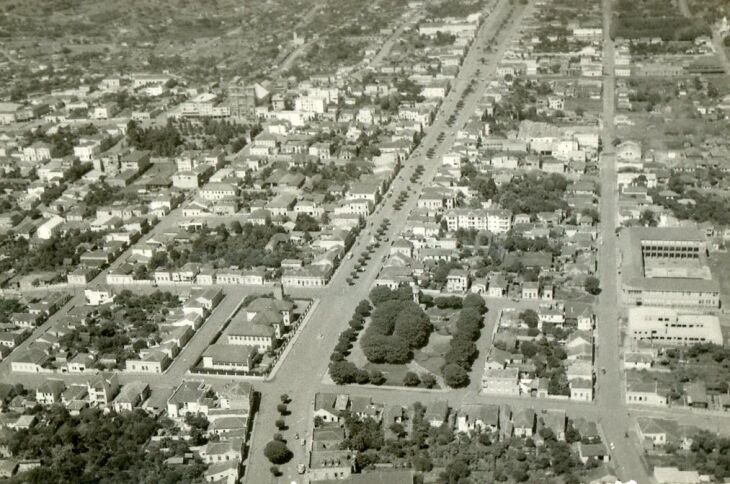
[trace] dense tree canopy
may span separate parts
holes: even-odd
[[[189,450],[183,441],[150,444],[150,439],[158,430],[171,424],[164,420],[157,420],[140,410],[121,414],[104,414],[100,409],[84,409],[79,416],[71,416],[64,407],[52,407],[41,414],[44,418],[40,424],[14,433],[9,444],[12,452],[21,459],[40,459],[42,465],[30,471],[18,474],[10,481],[14,483],[28,482],[81,483],[137,483],[141,482],[184,483],[197,482],[202,476],[206,465],[196,459],[190,464],[172,467],[164,464],[164,460],[175,455],[181,456]],[[169,452],[162,452],[162,446],[169,447]]]
[[[442,369],[444,380],[449,386],[458,387],[465,386],[469,382],[468,373],[478,354],[478,350],[475,342],[479,339],[483,322],[483,315],[487,310],[483,298],[474,294],[466,297],[462,303],[462,308],[456,322],[456,330],[451,339],[449,349],[444,356],[445,365]]]
[[[698,470],[701,474],[708,474],[715,477],[719,483],[724,479],[730,477],[730,438],[722,437],[707,431],[701,431],[692,436],[692,444],[689,451],[683,451],[675,446],[669,446],[669,450],[673,457],[673,461],[682,468],[694,469]]]
[[[369,297],[370,301],[376,306],[385,301],[391,300],[402,301],[413,301],[412,289],[408,286],[403,286],[394,291],[385,286],[377,286],[371,290]]]
[[[540,212],[553,211],[559,209],[567,210],[567,203],[563,200],[563,196],[569,182],[563,176],[556,174],[545,175],[539,174],[527,174],[522,176],[512,178],[510,182],[501,187],[499,198],[501,206],[515,213],[535,214]]]
[[[693,220],[700,223],[708,221],[719,225],[730,225],[730,199],[725,196],[712,193],[704,193],[694,189],[685,189],[683,186],[677,193],[681,194],[682,198],[692,200],[692,203],[679,203],[678,199],[665,197],[657,194],[656,199],[657,203],[671,210],[675,216],[681,219]],[[647,220],[646,216],[641,219],[646,222],[651,222],[653,218]],[[674,190],[677,186],[670,185],[670,189]],[[649,226],[653,223],[647,223]]]
[[[0,235],[0,271],[6,273],[13,268],[20,275],[38,271],[51,271],[56,270],[67,264],[73,265],[79,262],[84,246],[93,247],[100,243],[104,235],[100,232],[82,231],[75,229],[63,235],[58,234],[31,247],[29,241],[21,237],[16,240],[11,234]]]
[[[377,363],[406,363],[413,357],[407,342],[400,337],[392,335],[386,335],[373,331],[367,331],[361,340],[361,347],[366,357],[370,362]]]
[[[305,213],[301,213],[297,215],[294,230],[306,232],[315,232],[320,230],[320,226],[316,219],[309,215]]]
[[[426,345],[433,328],[428,317],[422,309],[414,302],[404,303],[395,321],[394,335],[400,337],[406,341],[411,348],[420,348]]]
[[[185,248],[170,247],[166,255],[162,254],[161,258],[154,258],[149,265],[150,270],[160,267],[178,268],[189,262],[210,263],[217,267],[226,267],[235,266],[246,269],[258,266],[264,266],[274,268],[280,267],[282,260],[288,258],[300,258],[301,254],[295,245],[288,241],[284,240],[274,246],[270,250],[266,250],[267,243],[277,234],[285,234],[285,229],[278,225],[271,224],[257,225],[247,223],[242,225],[242,234],[231,234],[225,226],[220,226],[213,230],[206,228],[199,232],[189,247]]]
[[[140,128],[136,122],[132,120],[128,122],[126,136],[129,144],[137,149],[151,151],[154,155],[161,156],[173,156],[177,154],[178,148],[183,142],[181,135],[177,128],[170,121],[163,127]]]
[[[98,317],[84,327],[77,327],[64,334],[59,340],[60,347],[74,354],[91,350],[103,354],[113,354],[117,361],[117,368],[123,368],[126,360],[137,356],[140,350],[159,340],[159,323],[163,321],[171,309],[181,306],[178,296],[168,292],[158,291],[148,294],[135,294],[128,290],[124,290],[117,295],[111,308],[102,308]]]
[[[676,10],[666,8],[666,3],[661,0],[620,0],[616,2],[614,18],[611,24],[611,38],[620,37],[630,39],[652,38],[659,37],[665,41],[678,40],[692,40],[701,35],[710,35],[709,26],[700,19],[686,17]]]
[[[25,310],[25,305],[21,303],[18,299],[8,298],[4,298],[0,297],[0,323],[7,323],[9,318],[12,314],[17,312],[21,312]]]
[[[371,299],[378,301],[372,313],[370,323],[360,342],[362,349],[369,361],[376,363],[403,363],[409,361],[412,356],[411,349],[420,348],[426,344],[433,329],[428,317],[418,304],[411,300],[395,299],[399,297],[399,292],[375,288],[371,294]]]
[[[454,363],[449,364],[445,365],[442,371],[444,380],[448,386],[456,388],[465,386],[469,381],[468,373],[460,366]]]

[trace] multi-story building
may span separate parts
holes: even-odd
[[[327,102],[324,97],[314,96],[302,96],[295,99],[295,110],[298,111],[308,112],[312,112],[320,114],[326,112],[326,106]]]
[[[238,191],[236,186],[228,183],[220,183],[210,182],[200,189],[200,195],[204,200],[213,201],[220,200],[237,196]]]
[[[485,230],[494,233],[506,233],[511,229],[512,221],[512,214],[510,211],[501,209],[454,209],[446,212],[444,217],[447,222],[448,231],[455,231],[459,229],[466,229]]]
[[[706,238],[700,231],[694,229],[672,228],[651,228],[637,230],[642,257],[655,257],[681,259],[698,259],[707,251]]]
[[[29,146],[23,148],[22,155],[22,160],[28,162],[33,162],[33,163],[51,159],[51,145],[40,141],[37,141]]]
[[[226,118],[231,115],[231,111],[230,107],[218,104],[217,100],[217,96],[211,93],[202,93],[193,99],[185,102],[180,105],[179,115],[182,117],[196,117],[219,118]]]
[[[119,391],[119,383],[117,373],[106,373],[104,374],[100,374],[87,381],[87,389],[89,401],[91,405],[105,406],[110,404]]]
[[[167,413],[170,418],[178,418],[183,417],[188,414],[196,414],[200,413],[207,415],[209,409],[213,404],[212,400],[206,396],[210,389],[209,385],[201,381],[183,381],[172,394],[168,400],[167,405]]]
[[[520,391],[519,384],[519,370],[516,368],[507,368],[503,369],[485,369],[482,379],[482,393],[495,394],[519,395]]]
[[[712,279],[712,275],[706,261],[707,247],[704,235],[697,230],[680,228],[635,228],[628,231],[626,236],[628,245],[625,251],[622,266],[623,270],[622,292],[626,302],[633,305],[682,307],[706,310],[718,308],[720,303],[720,291],[718,282]]]

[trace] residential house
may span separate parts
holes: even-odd
[[[497,405],[477,404],[466,404],[459,409],[456,420],[457,431],[466,433],[477,432],[488,432],[493,433],[497,431],[499,426],[499,408]]]
[[[340,413],[348,409],[349,403],[349,396],[345,394],[321,393],[315,394],[314,409],[314,418],[319,417],[324,423],[336,423],[340,421]]]
[[[515,368],[506,368],[504,369],[485,369],[482,379],[481,389],[482,393],[492,394],[515,395],[520,395],[519,380],[519,369]]]
[[[438,400],[430,403],[427,407],[423,419],[432,427],[439,427],[447,421],[449,410],[448,402],[444,400]]]
[[[148,384],[144,382],[131,382],[123,386],[118,395],[113,399],[112,406],[116,412],[131,411],[142,404],[150,395],[150,388]]]
[[[62,380],[48,380],[36,389],[36,401],[42,405],[51,405],[61,402],[61,396],[66,387]]]
[[[108,406],[116,396],[119,390],[119,386],[118,375],[115,373],[101,373],[87,380],[87,390],[89,402],[91,405],[100,406]]]

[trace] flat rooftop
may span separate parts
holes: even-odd
[[[680,227],[636,227],[628,230],[641,241],[649,240],[654,241],[681,241],[706,242],[706,236],[700,230]]]
[[[675,278],[698,279],[704,279],[708,280],[712,279],[711,271],[705,260],[704,255],[699,259],[680,259],[649,257],[644,257],[643,261],[644,265],[644,277],[649,278]]]

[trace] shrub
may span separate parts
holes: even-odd
[[[456,388],[462,387],[468,385],[469,379],[467,372],[460,366],[456,364],[450,363],[445,365],[442,371],[445,383],[451,387]]]
[[[458,309],[462,307],[462,298],[455,296],[444,296],[442,297],[437,297],[433,300],[435,304],[438,308],[443,309],[447,308]]]
[[[527,309],[519,314],[519,319],[523,321],[529,328],[537,328],[539,323],[539,319],[538,315],[535,311],[531,309]]]
[[[345,355],[349,354],[349,350],[351,349],[351,344],[348,342],[341,341],[339,342],[338,342],[334,349],[334,351],[342,354]]]
[[[358,369],[355,374],[355,382],[358,384],[366,384],[370,382],[369,374],[366,370],[362,369]]]
[[[595,276],[590,276],[586,278],[584,286],[586,291],[590,294],[594,295],[598,295],[601,291],[600,286],[600,282]]]
[[[378,370],[371,370],[369,375],[370,383],[371,383],[375,385],[382,385],[386,380],[382,372]]]
[[[330,362],[329,368],[330,376],[335,383],[339,385],[353,383],[355,382],[358,369],[352,362],[344,361],[339,361],[337,362]]]
[[[420,376],[421,383],[427,388],[432,388],[436,385],[437,381],[435,377],[432,375],[428,373],[427,373]]]
[[[416,373],[412,372],[408,371],[410,372],[407,372],[404,378],[403,383],[405,386],[414,387],[419,385],[421,381],[419,377]]]

